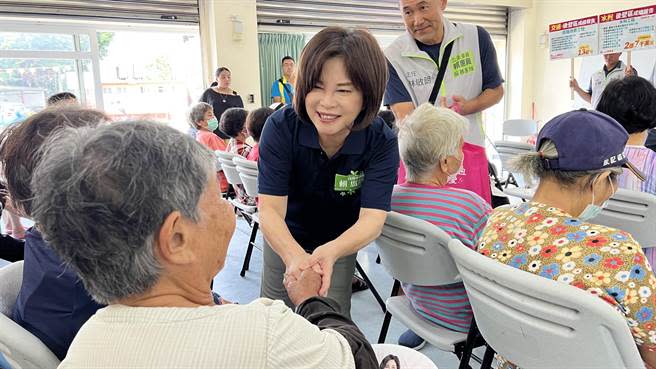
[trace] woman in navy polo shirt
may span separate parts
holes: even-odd
[[[335,298],[345,315],[350,313],[351,279],[354,271],[357,251],[378,237],[386,217],[399,161],[397,140],[394,134],[377,115],[387,80],[386,60],[375,38],[364,30],[349,31],[338,27],[329,27],[320,32],[306,45],[301,56],[294,103],[274,113],[269,119],[261,136],[259,167],[259,209],[261,227],[265,237],[264,258],[261,293],[263,297],[284,300],[287,305],[292,305],[285,291],[283,279],[290,281],[298,277],[303,269],[314,268],[322,274],[322,285],[318,294]]]

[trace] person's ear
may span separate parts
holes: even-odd
[[[447,173],[448,173],[449,170],[448,165],[448,157],[439,161],[438,165],[442,172]]]
[[[190,244],[191,236],[191,220],[186,219],[179,211],[174,211],[168,215],[165,219],[156,235],[155,241],[155,245],[162,259],[169,264],[182,265],[191,263],[197,258]]]

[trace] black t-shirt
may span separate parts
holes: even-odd
[[[234,107],[243,108],[244,106],[243,102],[240,96],[234,90],[232,95],[228,94],[219,93],[210,88],[209,87],[202,95],[199,100],[201,102],[205,102],[212,105],[215,117],[219,120],[224,111]],[[218,128],[213,132],[223,139],[228,139],[229,137]]]

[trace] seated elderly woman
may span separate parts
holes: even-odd
[[[532,200],[512,207],[496,209],[491,216],[478,245],[479,252],[502,263],[591,292],[617,308],[626,319],[644,361],[652,367],[656,365],[656,336],[648,334],[656,323],[654,297],[656,280],[641,248],[629,233],[616,229],[589,223],[602,209],[617,187],[617,177],[625,166],[639,178],[643,180],[642,174],[622,155],[629,136],[622,126],[609,116],[595,111],[577,110],[555,117],[542,128],[537,138],[536,152],[520,157],[516,165],[518,170],[541,179]]]
[[[199,102],[190,108],[188,120],[191,129],[195,131],[192,137],[212,151],[226,151],[227,145],[224,140],[213,133],[218,127],[218,120],[214,115],[212,106],[204,102]],[[216,173],[219,181],[221,193],[228,191],[228,183],[224,173],[220,171]]]
[[[218,196],[213,154],[186,135],[162,124],[136,121],[119,123],[97,129],[65,129],[50,141],[32,181],[34,188],[33,213],[45,237],[66,263],[76,270],[94,299],[109,306],[98,311],[79,331],[60,368],[215,368],[332,368],[377,367],[374,353],[366,339],[353,323],[340,314],[332,299],[317,297],[321,276],[309,269],[297,278],[287,278],[285,284],[299,316],[281,302],[261,298],[247,305],[214,305],[209,284],[225,263],[228,245],[235,227],[235,216],[229,204]]]
[[[467,247],[474,248],[487,221],[491,209],[487,202],[471,191],[450,187],[455,177],[463,165],[463,135],[468,124],[466,119],[449,109],[435,107],[427,103],[419,106],[400,126],[399,135],[399,151],[407,172],[406,182],[396,187],[393,193],[391,207],[393,211],[423,219],[438,226],[452,237],[458,239]],[[460,332],[468,332],[473,314],[463,284],[457,283],[452,285],[436,286],[420,286],[408,284],[401,285],[413,307],[421,316],[438,325]],[[423,346],[424,341],[408,329],[399,340],[399,344],[415,348]]]
[[[624,154],[635,166],[645,174],[645,181],[640,181],[634,176],[626,171],[618,177],[618,187],[649,193],[656,195],[656,152],[644,146],[649,130],[656,127],[656,88],[646,79],[635,76],[614,80],[606,87],[597,106],[597,110],[608,115],[613,118],[625,128],[629,135]],[[656,240],[651,244],[642,245],[650,265],[656,264]]]
[[[102,305],[93,301],[79,280],[77,273],[63,263],[61,259],[43,238],[39,230],[40,223],[36,220],[36,226],[29,229],[26,234],[24,253],[23,279],[12,315],[12,319],[41,340],[60,360],[64,358],[69,347],[79,329]],[[33,199],[35,192],[31,186],[33,171],[41,159],[40,150],[45,139],[58,130],[64,127],[93,127],[106,122],[108,118],[102,112],[68,105],[60,105],[35,114],[24,121],[5,130],[0,139],[0,165],[4,167],[8,191],[14,205],[20,215],[27,218],[33,218]],[[80,246],[77,239],[69,239],[71,245]]]

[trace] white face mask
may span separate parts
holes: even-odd
[[[464,154],[459,167],[459,168],[455,173],[451,174],[447,177],[447,184],[456,184],[458,179],[458,176],[462,176],[466,175],[466,172],[464,166]]]
[[[594,203],[594,186],[592,192],[592,203],[587,205],[583,211],[578,217],[580,220],[585,221],[592,219],[598,216],[607,205],[607,200],[599,206]],[[611,188],[611,197],[615,192],[614,187],[610,176],[608,176]]]

